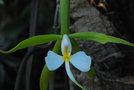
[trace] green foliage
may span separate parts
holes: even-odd
[[[23,42],[21,42],[16,46],[10,50],[8,51],[4,51],[0,50],[1,53],[6,53],[4,54],[9,53],[11,53],[21,49],[33,46],[46,43],[54,40],[61,39],[62,36],[60,35],[50,34],[48,35],[40,35],[32,37],[22,41]]]
[[[48,70],[47,66],[45,65],[42,71],[40,78],[40,90],[47,90],[49,80],[52,75],[53,72]]]
[[[72,54],[76,53],[76,52],[80,51],[80,48],[76,40],[72,39],[69,40],[71,40],[72,48]]]
[[[96,76],[96,75],[95,71],[93,67],[90,67],[90,70],[87,72],[86,72],[88,76],[94,79]]]
[[[113,43],[124,44],[125,45],[134,46],[134,44],[122,39],[111,36],[96,32],[80,32],[72,34],[69,35],[71,39],[72,38],[77,38],[87,40],[93,40],[98,42],[102,44],[105,44],[110,42]]]

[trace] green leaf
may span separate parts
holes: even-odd
[[[40,90],[47,90],[49,81],[53,73],[53,72],[48,70],[47,66],[45,65],[42,71],[40,78]]]
[[[6,53],[4,54],[8,53],[11,53],[16,51],[22,49],[33,46],[46,43],[54,40],[61,39],[62,37],[62,35],[48,34],[50,35],[40,35],[32,37],[22,41],[16,46],[10,50],[8,51],[4,51],[0,50],[1,53]]]
[[[95,71],[93,67],[90,67],[90,70],[87,72],[86,73],[88,76],[94,79],[96,76],[96,75]]]
[[[77,32],[79,33],[70,34],[69,37],[72,38],[77,38],[87,40],[93,40],[101,43],[104,44],[111,42],[112,43],[124,44],[125,45],[134,46],[134,44],[122,39],[111,36],[96,32]]]
[[[71,40],[72,48],[72,54],[74,54],[79,51],[81,51],[79,46],[76,40],[72,39],[69,40]]]

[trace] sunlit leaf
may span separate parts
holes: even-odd
[[[77,38],[87,40],[93,40],[101,43],[104,44],[111,42],[112,43],[124,44],[125,45],[134,46],[134,44],[122,39],[111,36],[96,32],[79,32],[77,33],[71,34],[69,35],[71,39],[72,38]]]
[[[4,51],[0,50],[1,53],[11,53],[21,49],[33,46],[46,43],[54,40],[60,39],[63,37],[60,35],[51,34],[47,35],[40,35],[32,37],[22,41],[16,46],[10,50],[8,51]]]

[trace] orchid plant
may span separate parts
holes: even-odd
[[[81,32],[70,34],[69,29],[69,25],[70,21],[69,17],[70,11],[69,6],[70,8],[70,0],[60,0],[60,15],[61,31],[61,35],[56,34],[40,35],[32,37],[22,41],[16,46],[10,50],[8,51],[6,51],[0,50],[1,54],[2,53],[8,54],[16,51],[22,49],[33,46],[50,42],[56,40],[55,46],[54,47],[52,51],[48,51],[48,53],[46,57],[45,58],[46,64],[43,69],[40,78],[40,89],[43,90],[47,90],[48,84],[50,78],[53,73],[52,71],[56,70],[57,69],[65,62],[65,66],[67,74],[72,81],[83,90],[86,90],[86,88],[85,88],[76,81],[70,69],[70,63],[75,67],[81,71],[84,72],[86,72],[90,70],[91,62],[91,57],[86,55],[85,52],[81,51],[80,52],[78,48],[75,48],[79,46],[78,45],[74,40],[75,38],[87,40],[93,40],[98,42],[102,44],[105,44],[110,42],[113,43],[123,44],[125,45],[134,46],[134,44],[129,42],[122,39],[111,36],[96,32]],[[62,55],[58,55],[61,51]],[[72,53],[72,49],[74,52]],[[75,51],[75,54],[73,54],[74,53]]]
[[[85,72],[89,71],[91,63],[91,57],[86,55],[85,52],[81,51],[78,52],[71,56],[71,54],[72,48],[71,43],[67,35],[65,34],[64,36],[63,34],[63,38],[61,43],[61,47],[62,55],[64,56],[61,56],[57,54],[52,51],[49,51],[47,57],[45,58],[46,64],[49,70],[54,70],[58,69],[65,61],[65,66],[67,74],[72,81],[81,88],[85,90],[85,88],[80,85],[75,79],[70,69],[69,61],[73,66],[74,66],[81,71]]]

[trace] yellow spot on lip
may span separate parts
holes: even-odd
[[[71,59],[71,55],[70,55],[68,46],[65,46],[64,53],[64,54],[62,58],[64,61],[70,61]]]
[[[70,61],[71,59],[71,57],[69,53],[65,53],[62,58],[64,61]]]

